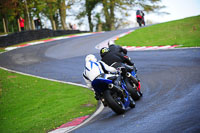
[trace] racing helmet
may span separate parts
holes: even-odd
[[[109,48],[105,47],[103,47],[100,51],[100,56],[102,57],[106,55],[109,51]]]
[[[91,61],[96,62],[97,61],[97,57],[96,59],[95,55],[91,54],[87,55],[85,58],[85,62]]]
[[[115,44],[113,40],[109,40],[111,41],[108,41],[108,46],[113,45]]]

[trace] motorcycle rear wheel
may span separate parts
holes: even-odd
[[[131,83],[127,80],[126,79],[126,84],[128,92],[130,93],[132,98],[134,99],[132,100],[136,100],[135,101],[140,99],[140,95],[136,88],[135,89],[133,85],[131,85]],[[136,85],[135,84],[135,86],[136,86]]]
[[[122,114],[125,113],[125,107],[123,103],[116,98],[118,97],[113,97],[115,96],[111,95],[111,91],[109,90],[105,90],[103,96],[105,100],[108,105],[114,112],[118,114]]]

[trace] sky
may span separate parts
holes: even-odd
[[[163,15],[150,14],[146,14],[146,19],[150,19],[155,21],[156,22],[164,22],[174,20],[185,18],[187,17],[200,15],[200,0],[162,0],[161,5],[165,5],[167,7],[163,9],[160,11],[164,11],[170,13],[169,15]]]
[[[161,10],[161,11],[170,13],[168,14],[170,15],[160,15],[153,13],[149,14],[145,13],[145,21],[150,20],[154,23],[158,23],[170,21],[184,18],[192,16],[195,16],[200,15],[200,0],[162,0],[160,4],[160,5],[164,5],[167,7]],[[75,20],[75,17],[71,17],[70,20],[68,16],[66,22],[69,23],[76,24],[78,29],[81,30],[89,30],[89,26],[87,20],[86,18],[84,22],[84,23],[85,24],[80,27],[77,26],[78,22],[79,21]],[[132,14],[128,19],[131,23],[130,25],[125,28],[128,28],[138,26],[138,25],[136,22],[135,11],[134,11],[130,14]],[[48,27],[51,27],[49,21]]]

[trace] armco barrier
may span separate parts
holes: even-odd
[[[53,37],[65,35],[70,34],[81,33],[85,33],[89,31],[70,30],[55,30],[57,31],[47,29],[43,29],[41,30],[31,30],[19,32],[13,33],[6,36],[4,36],[0,37],[0,47],[5,47],[17,44],[24,42],[35,40],[41,39],[49,37]]]

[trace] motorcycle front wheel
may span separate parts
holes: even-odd
[[[123,114],[125,111],[125,107],[122,101],[118,99],[120,98],[116,95],[111,95],[111,91],[109,90],[105,90],[103,96],[105,100],[108,105],[115,113],[119,114]]]
[[[135,108],[135,104],[136,105],[134,100],[133,100],[131,96],[129,96],[130,104],[129,106],[132,108]]]

